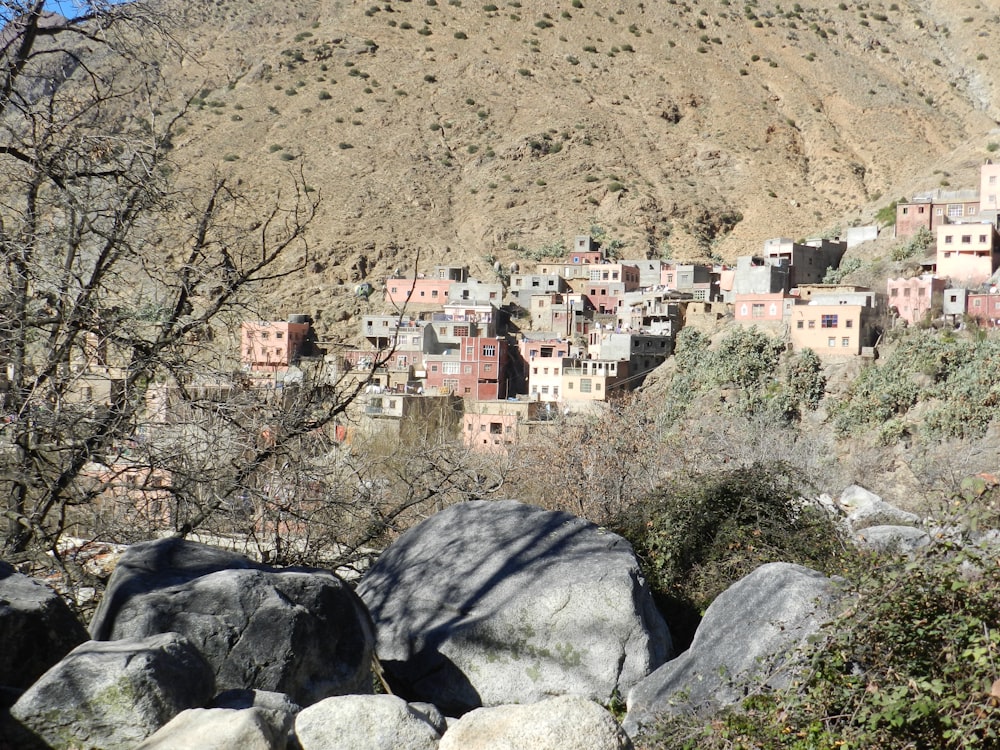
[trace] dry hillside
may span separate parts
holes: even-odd
[[[597,227],[624,244],[624,256],[735,257],[755,250],[766,237],[827,234],[854,222],[866,222],[891,199],[938,186],[973,186],[1000,117],[996,10],[974,0],[910,0],[858,3],[703,0],[506,0],[318,1],[217,0],[213,3],[161,0],[184,57],[164,56],[162,66],[176,100],[163,109],[170,116],[191,98],[173,156],[185,169],[231,173],[265,197],[300,169],[323,203],[310,231],[309,271],[270,293],[264,313],[310,312],[329,333],[360,310],[351,290],[363,278],[378,286],[388,271],[443,263],[468,263],[479,278],[490,278],[490,255],[508,263]]]

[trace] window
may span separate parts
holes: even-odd
[[[808,323],[808,328],[810,329],[814,329],[815,327],[815,320],[809,320]]]
[[[491,363],[484,363],[483,368],[484,372],[492,372],[493,368],[493,364]]]
[[[549,386],[545,385],[542,385],[540,389],[540,393],[544,395],[547,395],[549,391]]]
[[[442,374],[459,374],[461,371],[461,366],[459,362],[450,361],[446,361],[442,363]]]
[[[977,206],[973,204],[971,204],[967,206],[967,212],[966,210],[967,215],[975,215],[977,212]]]
[[[907,215],[909,212],[909,208],[907,207],[902,207],[902,213],[903,215]]]
[[[483,345],[482,354],[485,357],[491,357],[496,356],[496,346],[491,344],[489,345]]]
[[[853,328],[853,324],[854,320],[848,319],[845,322],[845,327],[849,329]]]
[[[266,331],[262,331],[261,334],[261,338],[265,340],[269,339],[269,335],[271,335]]]
[[[580,393],[590,393],[592,390],[592,383],[591,379],[584,378],[580,380]]]
[[[987,241],[987,235],[983,234],[979,236],[979,242],[985,244]]]
[[[971,235],[962,235],[961,238],[961,243],[964,244],[971,244]]]
[[[432,364],[430,370],[431,368],[431,372],[435,372],[435,373],[439,371],[439,368],[437,364]]]
[[[910,297],[911,295],[911,289],[909,288],[904,288],[903,292],[903,296],[906,297]]]
[[[751,312],[753,318],[764,318],[764,311],[765,307],[763,303],[753,303],[752,306],[752,314]]]
[[[469,328],[466,324],[466,326],[454,326],[454,335],[457,337],[469,337]]]
[[[935,215],[938,216],[943,216],[943,209],[940,207],[936,207],[935,210]]]
[[[804,321],[799,320],[796,325],[797,327],[797,329],[803,329],[804,327]]]
[[[836,338],[834,337],[829,337],[828,340],[828,347],[832,348],[836,346]]]
[[[890,291],[890,297],[897,297],[898,295],[898,288],[892,288]]]
[[[473,427],[474,426],[470,423],[468,424],[467,425],[467,431],[472,431]]]
[[[283,332],[278,331],[275,335],[276,339],[282,339],[283,337]]]
[[[977,298],[973,300],[973,306],[977,308],[981,307],[982,300]]]
[[[475,353],[475,347],[472,345],[467,345],[465,351],[466,357],[470,359],[474,357]]]
[[[843,337],[842,340],[842,347],[849,347],[850,345],[850,338],[848,337]]]
[[[472,372],[472,365],[465,365],[463,369],[464,373],[467,374],[471,374]]]
[[[574,384],[571,380],[569,383],[568,381],[567,388],[569,390],[573,390],[574,388]]]
[[[838,315],[821,315],[821,328],[836,328],[838,324]]]
[[[996,185],[997,179],[996,175],[990,175],[988,178],[988,184],[991,185]]]
[[[947,208],[947,214],[949,218],[959,218],[963,216],[964,212],[963,208],[965,208],[960,204],[949,204]]]
[[[945,235],[944,240],[945,244],[951,244],[953,241],[953,236],[951,235]]]
[[[554,397],[558,397],[559,393],[559,386],[553,386],[552,389],[552,394]]]

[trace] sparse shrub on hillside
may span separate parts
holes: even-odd
[[[860,258],[853,257],[843,259],[837,268],[830,267],[826,272],[823,279],[823,284],[835,284],[839,283],[849,274],[860,269],[863,264]]]
[[[792,356],[787,370],[787,383],[792,395],[797,403],[809,409],[817,409],[825,394],[826,379],[823,374],[821,361],[815,352],[809,348],[804,348]]]

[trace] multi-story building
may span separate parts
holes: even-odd
[[[506,340],[500,337],[462,337],[456,345],[433,354],[425,354],[426,380],[428,392],[433,389],[440,393],[454,393],[465,398],[484,400],[504,399],[508,397],[508,374],[509,355]]]
[[[659,335],[634,332],[619,332],[607,330],[592,330],[588,335],[588,354],[596,360],[607,361],[627,361],[629,380],[626,389],[631,390],[639,386],[647,373],[662,364],[673,351],[674,339],[673,335]]]
[[[1000,236],[993,224],[974,223],[941,225],[937,229],[937,276],[951,280],[952,284],[969,288],[974,288],[986,282],[1000,266]]]
[[[796,303],[791,312],[790,339],[794,349],[811,348],[822,358],[860,355],[865,348],[874,346],[883,329],[885,318],[884,297],[868,290],[859,290],[852,292],[837,294],[815,294],[809,302]]]
[[[408,305],[427,306],[440,306],[448,301],[450,288],[453,283],[463,284],[468,281],[468,267],[437,266],[430,274],[419,274],[414,278],[393,277],[386,280],[385,301],[397,308],[403,308]]]
[[[889,279],[887,283],[888,304],[899,320],[911,325],[915,324],[927,318],[942,314],[942,297],[945,287],[945,280],[929,274],[924,274],[910,278]]]
[[[763,256],[769,259],[780,259],[786,261],[790,269],[789,283],[791,288],[804,284],[821,283],[829,268],[838,268],[848,246],[845,241],[823,239],[812,239],[800,244],[788,238],[774,238],[765,241]]]
[[[240,358],[244,368],[251,372],[275,373],[286,368],[304,353],[307,346],[310,329],[310,323],[307,316],[290,316],[289,321],[272,321],[244,322],[241,327]]]
[[[463,419],[462,432],[464,445],[474,452],[489,453],[502,453],[508,450],[527,434],[533,427],[543,423],[555,414],[551,404],[523,398],[501,401],[468,401]]]
[[[524,309],[529,309],[531,295],[544,294],[564,293],[569,291],[569,286],[560,274],[519,274],[511,276],[508,294],[509,301]]]
[[[976,221],[981,210],[981,195],[974,190],[945,191],[936,190],[916,195],[911,201],[898,202],[896,209],[895,236],[899,239],[913,236],[922,228],[934,233],[940,225],[965,221]],[[994,202],[993,209],[997,208]]]

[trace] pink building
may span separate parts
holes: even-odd
[[[437,266],[429,275],[420,274],[415,278],[407,278],[393,277],[386,280],[385,301],[398,307],[402,307],[408,304],[426,306],[441,306],[448,302],[450,286],[454,283],[468,283],[468,267]]]
[[[734,317],[737,322],[743,324],[774,323],[780,323],[788,319],[795,302],[795,297],[783,292],[765,294],[738,294],[734,296]]]
[[[942,295],[945,288],[945,280],[929,274],[907,279],[888,279],[887,290],[890,309],[894,310],[899,319],[911,325],[916,324],[929,315],[940,314],[942,309]]]
[[[306,344],[311,324],[307,322],[244,322],[241,327],[241,344],[240,359],[244,366],[253,371],[277,372],[286,369],[301,353]]]
[[[943,278],[950,278],[953,284],[969,287],[977,286],[987,281],[1000,264],[1000,237],[992,224],[948,224],[937,227],[937,275]]]
[[[1000,294],[996,289],[988,293],[970,293],[967,297],[966,315],[977,321],[980,325],[992,327],[1000,325]]]

